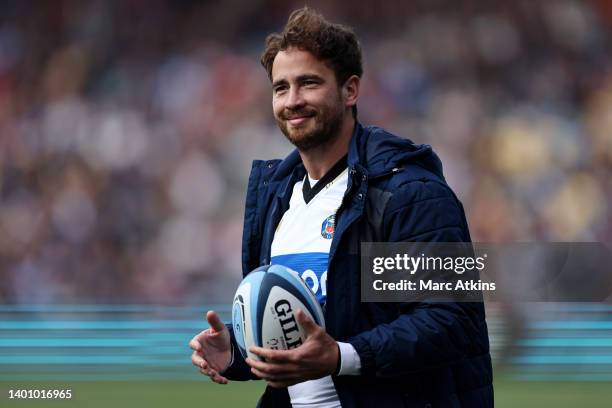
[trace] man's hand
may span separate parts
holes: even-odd
[[[336,341],[330,336],[301,310],[296,310],[296,317],[298,322],[304,330],[306,338],[303,344],[293,350],[274,350],[251,346],[250,351],[259,356],[265,358],[266,362],[256,361],[249,358],[245,360],[251,367],[252,373],[265,380],[271,386],[275,388],[285,387],[309,380],[320,378],[334,373],[340,356]]]
[[[231,360],[231,352],[230,335],[228,329],[222,322],[216,312],[212,311],[208,311],[206,317],[210,325],[209,329],[203,331],[192,339],[189,344],[190,348],[194,351],[192,355],[192,363],[199,368],[200,372],[210,377],[215,382],[221,384],[227,384],[228,380],[219,373],[224,371],[228,367]]]

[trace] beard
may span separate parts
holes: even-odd
[[[304,107],[294,110],[284,110],[276,119],[277,124],[282,132],[289,141],[301,151],[308,151],[326,144],[336,138],[342,125],[344,112],[341,99],[339,97],[336,102],[321,108],[317,110]],[[308,116],[306,123],[296,127],[291,126],[288,121],[291,117]]]

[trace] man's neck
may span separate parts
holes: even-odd
[[[313,179],[318,180],[322,178],[341,158],[347,154],[350,140],[352,136],[356,123],[355,119],[351,116],[345,117],[338,136],[332,139],[330,142],[312,149],[305,152],[299,151],[303,163],[309,176]]]

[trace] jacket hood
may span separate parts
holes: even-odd
[[[431,146],[426,144],[416,144],[410,140],[401,138],[388,132],[381,128],[373,126],[365,127],[356,122],[355,131],[349,147],[349,167],[358,163],[366,169],[370,177],[376,177],[408,164],[416,164],[444,179],[442,164],[439,158],[433,151]]]

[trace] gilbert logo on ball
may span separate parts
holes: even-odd
[[[324,327],[324,319],[322,310],[314,294],[295,271],[280,265],[268,265],[256,269],[247,275],[240,284],[234,297],[232,309],[232,320],[235,338],[243,358],[249,357],[256,360],[262,360],[247,350],[253,345],[266,348],[283,350],[295,348],[301,345],[305,339],[304,332],[296,320],[295,313],[297,309],[301,309],[317,324]]]

